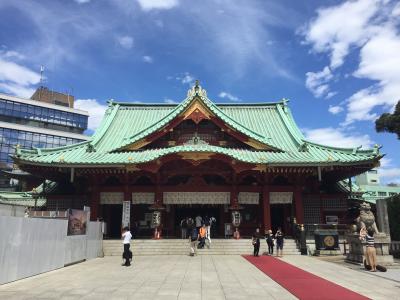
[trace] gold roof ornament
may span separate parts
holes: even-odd
[[[130,162],[133,160],[132,156],[129,156],[128,159],[129,163]]]
[[[187,97],[189,98],[197,95],[198,96],[203,97],[207,97],[207,93],[206,90],[201,87],[199,83],[199,80],[196,80],[194,86],[188,90]]]
[[[59,162],[63,163],[64,161],[65,163],[64,157],[62,154],[59,158]]]

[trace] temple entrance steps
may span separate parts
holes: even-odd
[[[134,256],[151,255],[187,255],[189,252],[189,242],[185,239],[162,239],[158,240],[144,239],[136,239],[131,242],[131,250]],[[251,243],[251,239],[242,239],[238,240],[230,239],[213,239],[210,248],[207,248],[207,243],[204,249],[197,249],[197,253],[200,255],[230,255],[253,254],[253,247]],[[123,251],[122,240],[103,240],[103,251],[105,256],[121,256]],[[283,254],[286,255],[299,255],[300,252],[296,245],[295,241],[291,239],[285,239]],[[261,240],[260,255],[268,250],[265,240]],[[274,253],[275,255],[276,248],[274,248]]]

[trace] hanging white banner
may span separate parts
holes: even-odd
[[[100,195],[100,204],[122,204],[124,196],[124,193],[122,192],[101,192]]]
[[[239,203],[242,204],[259,204],[259,193],[253,192],[239,192],[238,199]]]
[[[293,192],[270,192],[270,204],[291,204],[293,199]]]
[[[163,203],[166,204],[230,204],[230,192],[163,192]]]
[[[154,203],[155,195],[155,193],[149,192],[133,192],[132,195],[132,204],[150,204],[150,205]]]
[[[123,201],[122,218],[122,227],[129,227],[130,221],[130,214],[131,202],[129,201]]]

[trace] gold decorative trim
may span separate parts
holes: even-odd
[[[182,159],[187,160],[192,160],[196,161],[201,160],[205,160],[210,159],[210,157],[214,154],[210,152],[195,152],[193,153],[185,152],[183,153],[179,153],[179,155]]]
[[[201,113],[208,119],[210,119],[211,116],[215,116],[214,115],[198,98],[195,98],[185,111],[182,114],[181,112],[181,116],[183,116],[183,119],[188,119],[192,113]]]
[[[150,141],[147,141],[145,137],[144,139],[138,141],[130,145],[123,149],[126,150],[131,150],[129,151],[137,150],[141,148],[142,148],[150,143]]]
[[[267,168],[267,165],[262,164],[258,164],[253,168],[252,169],[252,170],[259,171],[261,171],[266,172]]]
[[[126,168],[125,168],[127,172],[132,172],[141,170],[135,165],[127,165]]]
[[[264,144],[255,140],[251,139],[247,140],[249,141],[245,141],[245,143],[254,148],[258,150],[270,150],[268,149],[272,150],[272,148],[267,146]]]

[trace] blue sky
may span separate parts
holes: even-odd
[[[92,130],[96,127],[105,108],[105,102],[111,98],[121,101],[160,102],[181,102],[195,79],[199,79],[213,102],[268,102],[286,98],[290,99],[290,105],[298,125],[309,139],[321,143],[345,147],[383,145],[382,151],[388,155],[382,160],[381,176],[385,182],[400,182],[399,142],[394,134],[376,134],[373,121],[383,112],[391,111],[400,96],[400,2],[384,0],[332,1],[300,1],[206,0],[200,1],[178,0],[52,0],[24,1],[2,0],[0,4],[0,91],[28,98],[39,84],[41,64],[45,67],[45,86],[60,91],[68,91],[77,97],[76,106],[89,111],[91,115],[89,125]]]

